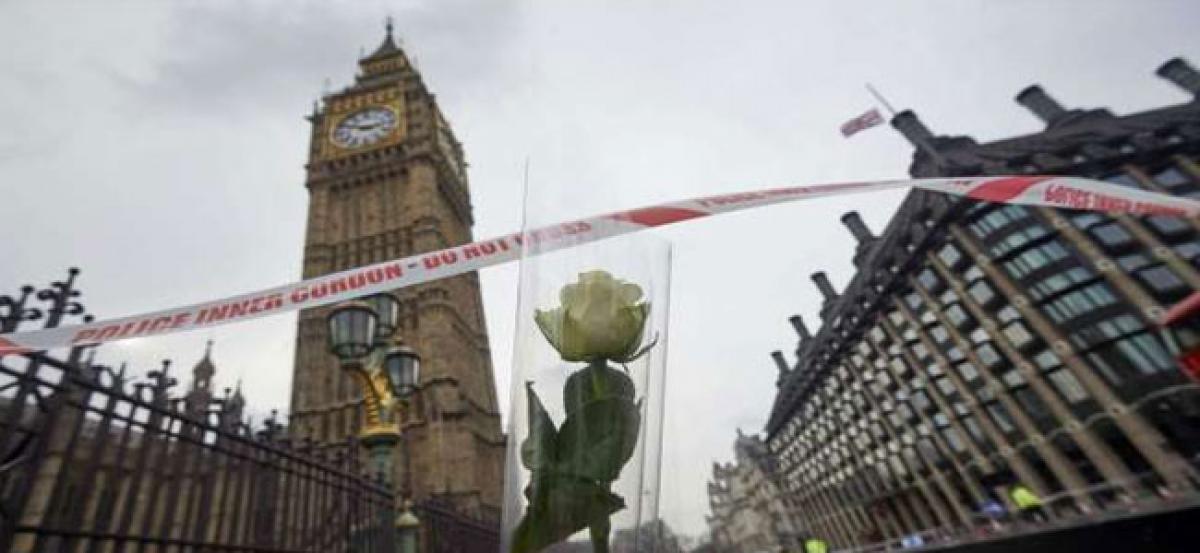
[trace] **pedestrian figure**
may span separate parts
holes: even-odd
[[[1020,512],[1022,517],[1029,522],[1036,522],[1043,523],[1048,520],[1040,498],[1031,490],[1023,484],[1018,483],[1010,489],[1010,496]]]
[[[828,553],[828,545],[824,540],[815,537],[811,537],[804,542],[805,553]]]

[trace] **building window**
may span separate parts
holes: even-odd
[[[1135,241],[1132,235],[1117,222],[1110,223],[1093,227],[1088,232],[1098,240],[1105,249],[1111,251],[1121,249],[1133,245]]]
[[[1115,344],[1115,349],[1123,355],[1135,369],[1145,374],[1175,369],[1171,358],[1163,349],[1157,339],[1146,333],[1141,333],[1118,340]]]
[[[982,446],[987,446],[987,441],[984,432],[973,416],[969,415],[960,418],[961,422],[975,442]]]
[[[1016,368],[1007,371],[1002,374],[1001,378],[1006,385],[1011,389],[1021,387],[1028,383]]]
[[[905,303],[913,310],[918,310],[922,304],[922,299],[920,295],[915,292],[910,292],[904,296]]]
[[[1112,384],[1120,383],[1122,374],[1152,374],[1157,372],[1174,370],[1173,361],[1156,337],[1145,330],[1145,326],[1134,317],[1126,314],[1078,329],[1071,335],[1071,339],[1081,351],[1088,351],[1087,357]]]
[[[1184,219],[1180,217],[1166,216],[1154,216],[1146,218],[1146,220],[1156,233],[1163,237],[1173,237],[1188,234],[1192,232],[1192,227],[1186,223]]]
[[[943,376],[935,380],[935,384],[944,397],[949,397],[956,393],[956,389],[953,384],[948,378]]]
[[[1073,225],[1082,230],[1084,230],[1101,223],[1109,219],[1107,217],[1094,212],[1084,212],[1071,217],[1071,221]]]
[[[1153,262],[1143,253],[1133,253],[1117,258],[1117,262],[1126,273],[1130,273],[1147,266]]]
[[[971,320],[970,316],[966,312],[959,304],[955,303],[946,308],[944,312],[946,317],[955,327],[962,328],[964,324]]]
[[[947,243],[938,251],[937,255],[947,267],[954,268],[963,258],[961,251],[953,244]]]
[[[966,451],[966,447],[960,435],[952,428],[947,428],[942,430],[943,435],[953,451],[956,453],[962,453]]]
[[[940,345],[945,345],[950,339],[948,331],[943,327],[939,325],[933,327],[929,330],[929,334],[933,337],[936,343]]]
[[[1044,303],[1041,307],[1055,322],[1061,324],[1105,306],[1116,303],[1117,299],[1105,283],[1098,282],[1085,287],[1065,294],[1052,301]]]
[[[997,313],[997,317],[1002,324],[1022,319],[1019,313],[1013,306],[1009,305],[1000,309]]]
[[[992,288],[985,281],[979,281],[972,285],[968,290],[968,292],[977,303],[981,305],[988,305],[996,296]]]
[[[1052,241],[1029,249],[1002,264],[1014,278],[1020,279],[1054,262],[1068,257],[1069,253],[1058,241]]]
[[[1174,300],[1190,290],[1190,287],[1160,260],[1153,259],[1143,253],[1135,253],[1120,257],[1117,261],[1125,273],[1132,274],[1158,297]]]
[[[993,368],[1001,364],[1004,360],[995,348],[989,343],[985,343],[976,347],[976,352],[981,362],[986,366],[990,368]]]
[[[1183,281],[1170,269],[1166,266],[1161,264],[1156,266],[1138,271],[1136,275],[1138,279],[1160,296],[1167,295],[1173,296],[1180,295],[1190,290],[1190,287]]]
[[[1017,230],[1007,235],[997,244],[991,248],[991,253],[994,258],[1002,257],[1027,245],[1035,242],[1048,234],[1047,230],[1040,225],[1032,225],[1026,228]]]
[[[1048,371],[1061,366],[1061,362],[1057,355],[1049,350],[1044,350],[1033,357],[1034,362],[1044,371]]]
[[[1024,207],[1013,205],[1005,205],[994,209],[978,219],[969,225],[971,231],[980,238],[984,238],[996,231],[1001,229],[1016,221],[1023,219],[1029,216],[1028,212]]]
[[[1022,322],[1018,321],[1014,321],[1004,327],[1003,332],[1012,344],[1017,348],[1021,348],[1033,342],[1034,337]]]
[[[1154,174],[1153,178],[1157,183],[1165,188],[1172,193],[1181,195],[1197,190],[1197,188],[1190,178],[1182,171],[1178,167],[1170,166]]]
[[[1011,433],[1016,430],[1014,423],[1008,413],[1003,406],[996,402],[993,402],[987,405],[987,410],[992,417],[997,426],[1002,432]]]
[[[1088,399],[1089,396],[1075,376],[1068,369],[1060,369],[1047,374],[1048,378],[1064,399],[1070,403],[1077,403]]]
[[[1178,256],[1183,259],[1191,262],[1193,266],[1200,267],[1200,240],[1174,245],[1173,248]]]
[[[926,268],[918,274],[917,279],[919,285],[927,291],[935,291],[941,287],[941,279],[936,275],[932,269]],[[920,302],[920,297],[912,298],[919,304]],[[912,304],[910,300],[910,307]]]
[[[1094,280],[1097,276],[1091,270],[1083,266],[1077,266],[1049,276],[1037,282],[1029,287],[1030,294],[1035,300],[1039,301],[1081,284]]]
[[[919,410],[925,410],[929,408],[931,404],[926,393],[923,391],[917,391],[913,393],[911,401],[914,406]]]
[[[1027,387],[1023,387],[1013,391],[1014,396],[1028,414],[1035,418],[1043,418],[1049,415],[1048,409],[1039,397]]]
[[[956,370],[960,374],[964,381],[969,383],[974,382],[979,379],[979,372],[973,364],[966,362],[955,365]]]

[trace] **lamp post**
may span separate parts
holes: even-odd
[[[399,302],[392,294],[382,293],[337,305],[328,316],[330,350],[338,358],[342,369],[355,377],[362,389],[366,422],[358,437],[371,459],[372,469],[391,483],[393,472],[393,453],[401,438],[399,420],[395,413],[407,407],[408,400],[418,387],[420,371],[420,356],[396,336],[400,307]],[[411,511],[410,503],[405,497],[401,503],[403,511],[394,522],[398,535],[401,553],[415,553],[416,537],[419,521]]]

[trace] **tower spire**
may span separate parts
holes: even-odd
[[[373,60],[391,56],[400,52],[400,50],[396,43],[393,35],[394,27],[394,23],[392,17],[388,16],[385,22],[385,37],[380,46],[363,60]]]
[[[215,366],[211,358],[212,348],[214,343],[211,339],[206,342],[205,351],[203,357],[193,368],[193,389],[202,389],[206,390],[210,388],[212,379],[215,373]]]

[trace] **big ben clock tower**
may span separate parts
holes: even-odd
[[[421,77],[393,39],[390,21],[384,41],[373,53],[359,61],[360,71],[353,85],[326,98],[310,117],[312,132],[306,183],[309,203],[302,276],[309,278],[362,265],[467,243],[472,240],[472,209],[462,149]],[[398,333],[423,357],[421,386],[404,418],[405,446],[411,454],[397,456],[393,480],[419,500],[432,497],[451,500],[462,511],[484,517],[495,515],[501,502],[504,443],[477,273],[472,273],[394,291],[403,307]],[[293,433],[325,443],[343,442],[356,435],[361,423],[360,390],[327,350],[326,307],[300,313],[291,403]]]

